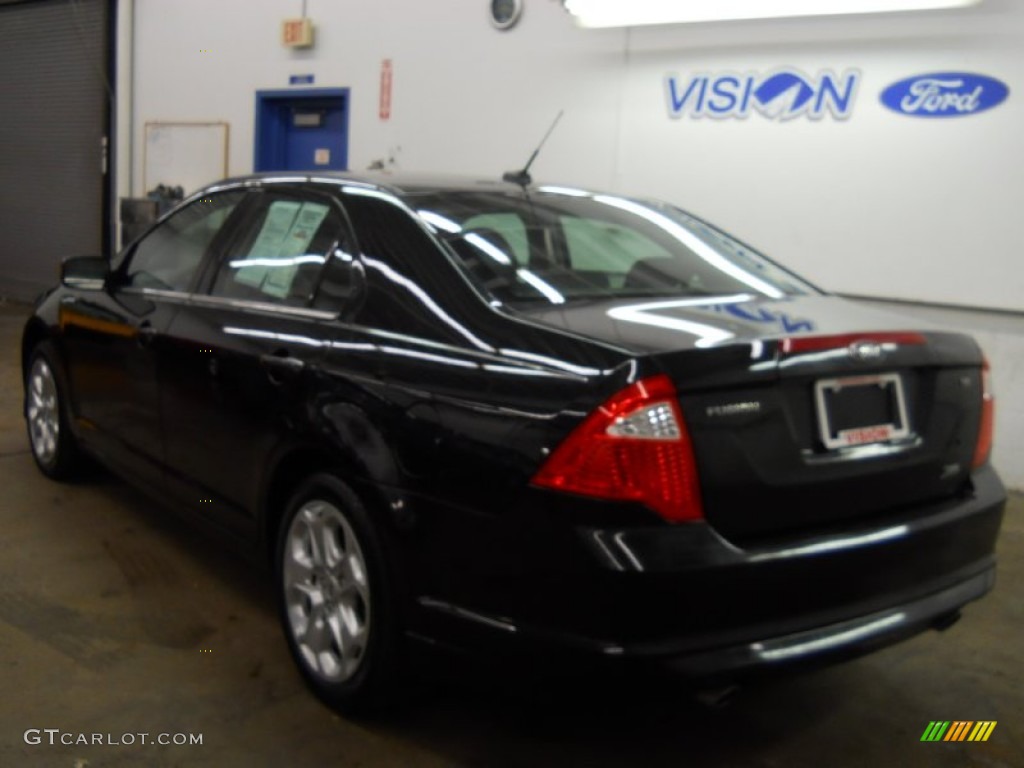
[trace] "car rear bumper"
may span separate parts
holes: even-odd
[[[995,580],[995,544],[1005,504],[1005,492],[995,473],[986,467],[975,474],[973,493],[886,517],[884,521],[800,539],[790,538],[743,549],[730,543],[706,525],[652,526],[617,530],[577,528],[558,545],[531,546],[529,533],[492,555],[449,596],[420,596],[426,634],[468,646],[660,661],[693,678],[731,678],[787,666],[822,663],[863,654],[931,628],[943,628],[956,620],[960,608],[991,590]]]
[[[991,590],[995,582],[994,566],[957,585],[900,606],[828,625],[753,642],[692,653],[671,659],[668,666],[688,677],[733,679],[795,665],[806,666],[844,660],[868,653],[930,629],[945,629],[959,618],[959,609],[969,602],[978,599]]]

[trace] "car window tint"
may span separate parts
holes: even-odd
[[[606,273],[610,277],[625,276],[637,262],[647,259],[662,259],[671,257],[670,252],[648,237],[638,231],[612,223],[589,218],[562,216],[561,220],[571,269],[578,272],[593,272]]]
[[[740,242],[673,207],[611,195],[543,188],[523,197],[505,190],[445,190],[407,195],[405,200],[429,226],[434,226],[465,273],[492,301],[530,304],[538,302],[560,304],[566,301],[621,297],[682,297],[729,296],[748,292],[772,298],[815,292],[814,288]],[[524,225],[520,232],[510,222],[517,219]]]
[[[279,303],[295,306],[307,306],[312,298],[329,249],[337,242],[341,228],[341,216],[327,198],[289,197],[274,195],[259,209],[246,229],[229,249],[220,267],[211,291],[212,295],[245,300]]]
[[[462,226],[464,233],[478,232],[485,235],[497,233],[498,238],[506,243],[508,249],[518,265],[527,265],[530,259],[530,245],[528,237],[526,224],[518,214],[513,212],[506,213],[489,213],[476,215],[466,220]]]
[[[451,281],[461,279],[437,244],[399,201],[388,201],[386,192],[379,195],[349,194],[345,200],[345,207],[352,221],[366,273],[366,294],[357,319],[361,325],[448,342],[461,343],[472,337],[472,333],[448,313],[437,301]]]
[[[232,191],[197,200],[174,214],[142,239],[133,251],[125,273],[125,285],[136,287],[180,291],[188,291],[205,254],[232,212],[245,195],[245,191]]]

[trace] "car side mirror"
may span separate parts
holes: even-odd
[[[97,256],[77,256],[65,259],[61,266],[61,281],[64,286],[86,290],[102,290],[105,286],[110,270],[108,261],[105,257]]]

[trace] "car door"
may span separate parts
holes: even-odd
[[[345,247],[348,236],[340,205],[330,196],[297,188],[269,187],[260,190],[233,238],[195,296],[175,316],[168,331],[168,356],[164,359],[162,416],[165,427],[167,460],[175,492],[183,503],[203,517],[244,538],[255,532],[253,514],[260,498],[262,472],[275,448],[300,432],[311,378],[335,313],[311,305],[326,263]]]
[[[162,481],[163,440],[159,416],[158,358],[166,351],[165,332],[199,278],[204,261],[228,230],[233,213],[247,193],[243,191],[228,191],[194,201],[165,219],[125,252],[115,265],[103,291],[75,291],[61,300],[60,321],[75,410],[86,442],[108,462],[142,480],[158,484]]]

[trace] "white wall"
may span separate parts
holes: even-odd
[[[488,22],[485,2],[384,0],[358,3],[308,0],[308,14],[315,21],[317,46],[310,52],[287,51],[279,44],[281,20],[299,15],[302,3],[276,0],[136,0],[136,143],[146,120],[228,120],[231,125],[230,173],[251,172],[253,163],[254,95],[257,89],[287,88],[289,74],[315,74],[315,87],[351,87],[350,168],[361,169],[400,144],[399,166],[408,170],[441,170],[494,176],[524,162],[560,107],[568,111],[544,158],[544,173],[606,188],[610,185],[624,46],[621,31],[591,34],[576,30],[558,5],[547,0],[530,2],[519,28],[505,35],[493,29]],[[380,63],[390,57],[394,67],[393,117],[388,123],[378,120]],[[141,183],[141,145],[133,181],[137,192]]]
[[[225,120],[231,125],[230,173],[252,171],[255,90],[287,87],[289,74],[314,74],[315,86],[351,88],[350,167],[358,171],[399,146],[398,167],[404,170],[444,171],[494,177],[523,163],[560,108],[566,115],[534,167],[535,178],[669,199],[724,226],[828,289],[847,293],[1024,311],[1024,227],[1018,223],[1024,188],[1024,1],[986,0],[969,10],[608,30],[578,30],[557,0],[527,0],[522,22],[510,32],[495,31],[487,21],[485,0],[374,0],[370,2],[308,1],[308,14],[316,23],[317,45],[311,52],[288,51],[279,44],[281,19],[300,15],[301,0],[120,0],[134,9],[134,80],[121,106],[132,114],[132,191],[142,194],[142,125],[151,120]],[[783,65],[807,71],[860,69],[862,78],[853,114],[847,121],[794,119],[780,124],[754,114],[745,120],[669,119],[664,87],[666,73],[770,71]],[[934,71],[969,71],[998,77],[1012,89],[1008,101],[983,114],[940,120],[911,118],[888,111],[878,102],[881,90],[898,79]],[[1023,488],[1024,466],[1024,371],[1020,364],[1020,322],[985,336],[1001,388],[999,435],[1014,452],[999,448],[1000,466],[1014,485]],[[392,120],[383,123],[377,116],[380,63],[386,57],[395,63]]]
[[[722,24],[706,27],[638,28],[632,32],[617,188],[671,198],[734,231],[827,288],[854,293],[1024,311],[1024,228],[1013,224],[1024,196],[1024,145],[1019,136],[1024,117],[1024,19],[1024,1],[986,0],[980,6],[962,11]],[[782,124],[751,115],[747,120],[667,119],[661,82],[666,72],[766,71],[781,65],[796,66],[811,75],[822,69],[861,69],[862,79],[852,117],[845,121],[798,118]],[[922,119],[895,114],[880,103],[880,91],[897,80],[927,72],[964,71],[994,75],[1011,86],[1010,99],[989,112],[949,119]]]
[[[603,30],[578,30],[557,0],[528,0],[521,24],[508,33],[493,30],[486,17],[487,3],[462,0],[348,2],[308,0],[308,13],[317,25],[317,48],[293,53],[279,45],[279,22],[300,12],[301,0],[135,0],[135,192],[141,185],[141,127],[146,120],[227,120],[231,125],[230,171],[239,174],[252,169],[255,90],[287,87],[289,74],[313,73],[318,85],[352,88],[350,167],[360,170],[398,145],[403,169],[452,171],[493,176],[523,161],[560,107],[567,114],[536,166],[536,177],[669,198],[725,226],[829,289],[862,294],[1021,311],[1024,292],[1024,227],[1012,226],[1024,193],[1024,144],[1017,135],[1024,120],[1024,98],[1016,91],[1024,76],[1024,1],[988,0],[966,10]],[[745,120],[669,119],[663,85],[667,72],[765,71],[791,65],[813,75],[822,69],[861,69],[862,79],[853,114],[847,121],[795,119],[780,124],[755,115]],[[883,108],[878,97],[883,87],[911,75],[954,69],[992,75],[1011,85],[1007,102],[983,114],[940,120],[905,117]],[[395,61],[393,119],[384,123],[377,118],[379,71],[383,57]]]

